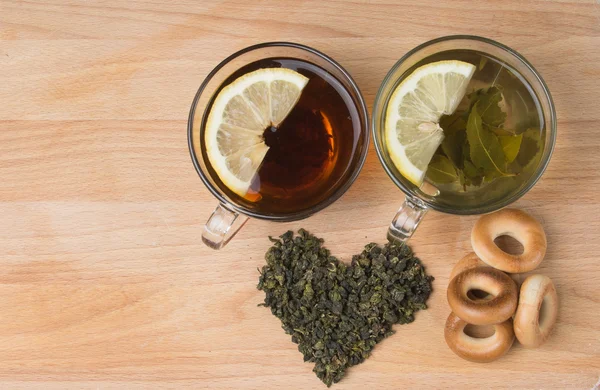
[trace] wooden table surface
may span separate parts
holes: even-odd
[[[359,178],[343,198],[324,211],[302,222],[280,224],[251,220],[224,251],[211,251],[200,242],[201,228],[217,202],[204,187],[191,164],[187,148],[186,127],[189,106],[203,77],[221,60],[238,49],[264,41],[289,40],[307,44],[332,56],[354,76],[371,108],[379,84],[390,67],[408,50],[430,39],[448,34],[475,34],[495,39],[521,52],[543,75],[554,97],[558,118],[558,141],[549,169],[535,188],[516,204],[544,222],[550,249],[538,271],[553,278],[561,301],[558,323],[549,343],[534,351],[515,346],[503,359],[482,366],[456,358],[444,343],[443,326],[449,311],[444,294],[452,265],[470,250],[469,233],[475,219],[430,212],[410,244],[436,278],[429,311],[420,312],[414,324],[396,327],[397,334],[378,345],[369,361],[353,368],[335,389],[384,388],[592,388],[600,377],[600,170],[600,3],[596,0],[474,2],[431,0],[394,2],[388,0],[334,1],[312,0],[150,1],[0,0],[0,388],[208,388],[213,389],[324,388],[268,309],[257,307],[264,295],[255,288],[269,236],[303,227],[324,238],[334,254],[347,261],[369,241],[384,242],[387,225],[404,197],[385,174],[372,148]]]

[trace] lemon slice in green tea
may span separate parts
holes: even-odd
[[[388,104],[385,119],[385,141],[388,152],[394,164],[401,174],[415,185],[420,186],[423,182],[427,168],[435,152],[444,138],[443,130],[438,124],[442,115],[450,115],[455,111],[466,92],[467,87],[476,67],[471,64],[460,61],[440,61],[421,66],[414,71],[399,84],[394,91]]]

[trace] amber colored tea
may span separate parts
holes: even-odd
[[[263,138],[269,149],[246,195],[242,197],[234,193],[225,186],[210,166],[208,159],[204,156],[212,178],[233,202],[262,213],[275,214],[291,214],[311,208],[329,197],[334,187],[352,169],[356,161],[353,157],[360,141],[361,124],[353,99],[340,82],[324,69],[302,60],[290,58],[270,58],[251,63],[231,75],[213,96],[217,96],[220,90],[244,74],[263,68],[289,68],[309,78],[299,100],[287,117],[278,127],[269,127],[264,129]]]

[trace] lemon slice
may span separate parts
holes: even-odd
[[[470,80],[476,68],[474,65],[460,61],[440,61],[421,66],[413,72],[396,87],[389,101],[385,118],[385,140],[390,157],[401,174],[417,186],[422,184],[429,163],[444,137],[443,131],[438,124],[442,115],[450,115],[455,111],[465,94]]]
[[[205,142],[208,157],[211,165],[221,180],[227,187],[240,196],[245,195],[269,148],[264,142],[263,133],[268,126],[277,127],[287,116],[299,99],[302,91],[309,79],[293,70],[282,68],[268,68],[254,71],[240,77],[221,90],[214,102],[205,127]]]

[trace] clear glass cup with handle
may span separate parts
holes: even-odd
[[[468,215],[490,213],[511,204],[530,190],[540,178],[546,169],[553,151],[556,138],[556,116],[553,102],[548,88],[540,75],[522,55],[504,45],[489,39],[473,36],[448,36],[429,41],[415,48],[402,57],[391,69],[383,80],[376,97],[372,114],[371,124],[375,146],[379,159],[390,178],[405,194],[405,200],[394,217],[388,229],[388,239],[405,241],[410,238],[429,209],[451,214]],[[449,191],[441,192],[427,180],[419,188],[401,174],[394,164],[386,147],[384,132],[385,126],[385,115],[390,97],[397,86],[420,65],[440,59],[453,58],[449,53],[460,52],[482,53],[489,59],[498,63],[521,81],[535,98],[540,129],[542,150],[535,164],[528,173],[506,179],[502,178],[473,191]]]
[[[368,112],[360,90],[346,70],[331,58],[316,50],[300,44],[284,42],[272,42],[255,45],[236,52],[227,58],[211,71],[200,87],[193,101],[188,120],[188,142],[191,159],[198,174],[202,181],[219,203],[203,228],[202,239],[205,244],[214,249],[220,249],[228,243],[250,217],[271,221],[286,222],[304,219],[325,208],[341,197],[348,189],[357,177],[365,161],[370,137],[368,116]],[[345,92],[344,98],[347,105],[352,106],[352,118],[348,117],[353,122],[355,140],[346,167],[333,171],[331,183],[319,195],[309,207],[301,208],[289,212],[279,211],[267,211],[256,208],[253,204],[231,194],[223,185],[210,166],[203,140],[205,123],[213,100],[218,92],[227,81],[243,67],[270,58],[300,60],[317,68],[330,83],[336,82]]]

